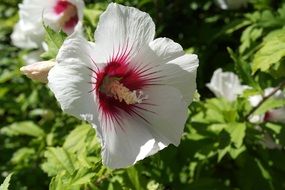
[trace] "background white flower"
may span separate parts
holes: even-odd
[[[235,101],[238,95],[242,94],[244,90],[248,88],[248,86],[242,85],[241,84],[239,79],[238,76],[231,72],[223,72],[221,68],[218,68],[214,73],[211,79],[210,83],[207,83],[206,86],[214,93],[216,97],[222,97],[230,101]]]
[[[41,48],[44,36],[44,32],[43,23],[49,26],[56,31],[63,30],[65,33],[70,34],[72,33],[78,21],[82,20],[83,16],[83,12],[84,4],[83,0],[28,0],[24,0],[22,4],[19,4],[19,16],[20,18],[18,22],[15,26],[11,38],[14,45],[21,48]]]
[[[159,38],[154,40],[155,26],[149,15],[134,8],[111,3],[101,16],[95,34],[96,43],[88,42],[82,37],[75,33],[66,40],[61,48],[57,57],[57,63],[51,70],[48,77],[49,85],[64,111],[77,117],[88,120],[97,131],[97,136],[101,139],[103,163],[109,167],[114,168],[127,167],[146,157],[155,153],[172,143],[177,146],[180,140],[187,117],[187,108],[191,101],[196,88],[196,72],[198,65],[198,59],[196,55],[185,54],[181,46],[167,38]]]

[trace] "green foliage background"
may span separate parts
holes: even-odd
[[[19,68],[25,64],[23,58],[29,51],[19,49],[11,45],[10,35],[18,18],[17,0],[1,0],[0,6],[0,178],[2,182],[8,174],[13,173],[0,188],[7,189],[11,177],[9,189],[24,190],[41,190],[45,189],[60,190],[98,189],[117,190],[142,189],[159,190],[222,190],[226,189],[245,190],[278,190],[285,189],[285,125],[277,122],[262,122],[257,125],[248,121],[248,115],[253,109],[247,100],[250,95],[262,93],[265,88],[280,85],[284,80],[285,74],[285,2],[277,0],[251,0],[247,7],[236,10],[221,10],[210,0],[117,0],[118,3],[136,7],[150,14],[156,24],[157,37],[168,37],[181,44],[187,52],[193,52],[199,55],[200,63],[197,80],[199,94],[189,108],[189,118],[186,124],[180,147],[170,146],[157,154],[145,159],[134,166],[126,169],[111,170],[101,165],[100,146],[95,136],[95,131],[87,124],[63,113],[52,94],[45,85],[32,81],[21,74]],[[238,74],[243,83],[252,87],[234,102],[229,102],[221,98],[215,98],[205,86],[210,79],[214,70],[220,67]],[[85,0],[86,6],[84,22],[86,33],[91,40],[100,14],[104,11],[110,1],[96,0]],[[45,58],[53,58],[57,50],[53,44],[58,45],[62,36],[48,31],[47,40],[51,51],[45,54]],[[253,113],[262,114],[272,108],[285,106],[284,101],[275,101],[271,99]],[[268,146],[268,138],[273,146]]]

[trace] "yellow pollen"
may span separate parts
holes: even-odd
[[[144,100],[148,98],[145,94],[144,96],[142,91],[137,92],[136,90],[132,91],[131,91],[121,83],[120,83],[118,79],[113,79],[115,78],[111,79],[110,79],[104,87],[107,94],[113,97],[121,102],[123,101],[127,104],[133,104],[140,103]]]

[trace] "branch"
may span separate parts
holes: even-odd
[[[266,96],[264,96],[262,100],[258,103],[258,105],[252,108],[250,112],[246,115],[246,120],[249,121],[249,117],[260,107],[263,103],[271,97],[279,90],[280,90],[285,87],[285,81],[282,82],[270,93]]]

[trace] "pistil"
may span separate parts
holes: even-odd
[[[140,89],[140,91],[133,90],[133,91],[130,90],[119,81],[120,79],[113,77],[114,78],[105,77],[105,78],[101,87],[100,90],[106,94],[107,95],[112,97],[120,102],[124,101],[125,103],[129,105],[131,104],[142,103],[143,100],[148,99],[148,96],[143,94],[143,93]]]

